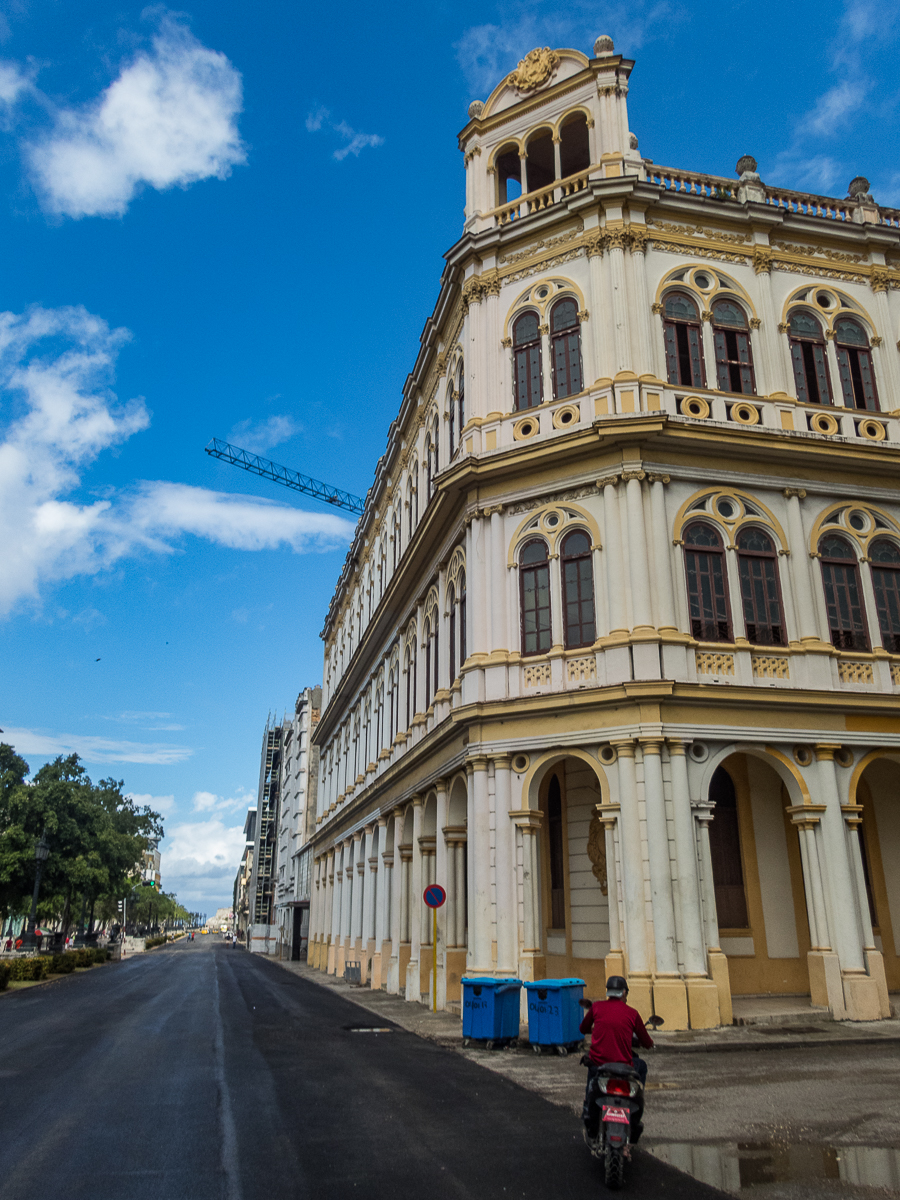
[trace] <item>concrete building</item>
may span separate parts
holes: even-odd
[[[319,720],[322,697],[321,687],[307,687],[297,697],[293,718],[285,718],[282,726],[281,795],[278,822],[275,898],[276,922],[278,926],[278,952],[281,957],[297,960],[306,956],[309,922],[311,849],[308,844],[315,829],[319,750],[310,740]]]
[[[143,852],[140,864],[138,864],[142,883],[153,883],[158,890],[161,886],[161,853],[156,839],[151,839]]]
[[[239,939],[247,943],[250,923],[250,889],[256,840],[256,823],[257,811],[256,807],[249,807],[244,825],[245,844],[235,880],[233,901],[234,917],[234,929]]]
[[[590,58],[575,50],[533,50],[484,102],[474,101],[459,139],[465,172],[465,215],[348,556],[327,614],[309,961],[329,973],[358,958],[370,986],[458,1007],[462,972],[531,978],[582,976],[595,996],[609,973],[627,974],[636,1006],[662,1014],[670,1030],[731,1022],[733,995],[794,994],[849,1020],[888,1016],[890,991],[900,990],[900,326],[900,212],[879,207],[859,177],[840,200],[766,186],[750,156],[739,159],[736,180],[658,166],[642,156],[626,110],[633,64],[601,36]],[[434,879],[448,889],[435,948],[420,896]]]

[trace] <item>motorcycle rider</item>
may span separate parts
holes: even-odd
[[[584,999],[579,1003],[587,1010],[579,1028],[582,1034],[592,1033],[591,1047],[587,1057],[590,1061],[583,1112],[585,1139],[590,1145],[599,1135],[600,1108],[592,1102],[593,1082],[602,1064],[617,1063],[628,1065],[637,1073],[642,1086],[646,1083],[647,1063],[632,1050],[632,1037],[636,1036],[641,1046],[650,1050],[654,1044],[639,1013],[627,1004],[628,984],[622,976],[611,976],[606,983],[607,1000],[594,1002]],[[641,1121],[642,1108],[635,1124],[633,1142],[637,1141],[643,1129]]]

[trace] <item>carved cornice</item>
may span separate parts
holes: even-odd
[[[756,246],[753,251],[753,268],[756,275],[770,273],[774,256],[773,251],[767,248]]]

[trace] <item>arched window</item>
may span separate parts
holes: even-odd
[[[465,378],[464,365],[460,364],[457,380],[456,402],[458,433],[461,440],[466,420],[465,395]]]
[[[877,411],[878,405],[871,354],[867,335],[861,324],[852,318],[843,318],[835,322],[835,341],[844,406]]]
[[[664,338],[668,379],[670,383],[687,387],[705,387],[705,374],[703,361],[701,327],[697,305],[690,296],[681,292],[672,292],[666,296],[664,304]]]
[[[467,656],[466,622],[467,618],[466,597],[466,573],[461,571],[458,577],[459,595],[459,661],[460,673]]]
[[[495,159],[498,194],[497,204],[502,205],[508,203],[522,195],[522,183],[521,160],[518,144],[513,144],[505,146]]]
[[[527,655],[547,652],[552,644],[550,597],[550,575],[546,543],[536,539],[527,543],[520,553],[519,564],[523,654]]]
[[[530,192],[551,185],[555,179],[555,154],[551,130],[543,129],[529,139],[526,149],[526,173],[524,189]]]
[[[430,500],[434,494],[436,483],[436,477],[439,471],[439,426],[437,417],[435,417],[432,426],[430,436],[430,453],[428,499]]]
[[[718,389],[734,393],[756,394],[749,330],[746,315],[738,304],[725,299],[714,302],[712,309],[712,320],[715,350]]]
[[[817,319],[804,310],[795,310],[789,317],[789,339],[793,369],[798,398],[803,403],[829,404],[833,401],[827,364],[825,342],[821,325]]]
[[[448,425],[449,455],[451,460],[456,452],[456,411],[454,390],[451,385],[449,390],[448,405],[447,411]]]
[[[551,348],[552,354],[554,398],[561,399],[583,391],[583,376],[581,362],[581,341],[577,305],[575,301],[567,298],[555,303],[551,313]]]
[[[529,311],[523,314],[516,321],[513,328],[515,401],[518,411],[539,405],[543,400],[542,385],[541,338],[537,313]]]
[[[408,730],[411,726],[416,706],[416,657],[407,646],[405,665],[406,681],[406,726]]]
[[[760,645],[786,645],[787,641],[779,589],[776,549],[772,539],[760,529],[752,527],[741,531],[737,539],[740,584],[747,639],[752,643]]]
[[[395,730],[394,726],[395,722],[394,692],[395,684],[395,677],[394,668],[392,667],[389,672],[387,680],[387,713],[388,717],[387,736],[387,744],[391,745],[393,741]]]
[[[831,641],[837,649],[869,650],[869,639],[861,600],[856,555],[849,542],[839,536],[829,535],[820,542],[819,550]]]
[[[555,772],[551,777],[548,785],[547,806],[551,903],[550,924],[552,929],[557,930],[566,929],[565,904],[565,879],[564,836],[560,782]]]
[[[424,655],[425,673],[425,706],[426,710],[431,704],[433,692],[432,690],[433,684],[431,664],[431,642],[433,635],[430,621],[426,619],[423,630],[422,650]]]
[[[562,576],[565,625],[565,645],[570,649],[594,644],[595,636],[595,620],[591,550],[591,540],[585,532],[576,530],[566,536],[562,544]]]
[[[591,163],[589,133],[586,114],[578,112],[565,119],[560,129],[560,174],[563,179],[588,169]]]
[[[684,532],[684,547],[691,633],[693,637],[701,641],[730,642],[732,638],[723,548],[720,536],[712,527],[705,524],[693,524]]]
[[[710,784],[709,799],[715,805],[713,819],[709,827],[709,840],[718,925],[720,929],[746,929],[749,924],[742,860],[737,801],[734,785],[730,775],[720,766],[714,773]]]
[[[890,653],[900,653],[900,548],[893,542],[886,539],[879,539],[870,546],[869,553],[873,586],[883,646]]]
[[[393,570],[397,569],[400,557],[400,522],[395,512],[392,521],[391,544],[392,548],[392,562]]]
[[[448,591],[449,635],[449,653],[448,660],[451,685],[456,680],[458,673],[457,669],[456,648],[457,641],[456,634],[456,625],[458,617],[456,595],[454,585],[450,583]]]

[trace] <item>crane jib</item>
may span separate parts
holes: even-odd
[[[358,515],[364,513],[364,501],[360,498],[340,490],[243,449],[215,438],[205,447],[206,453],[253,473]]]

